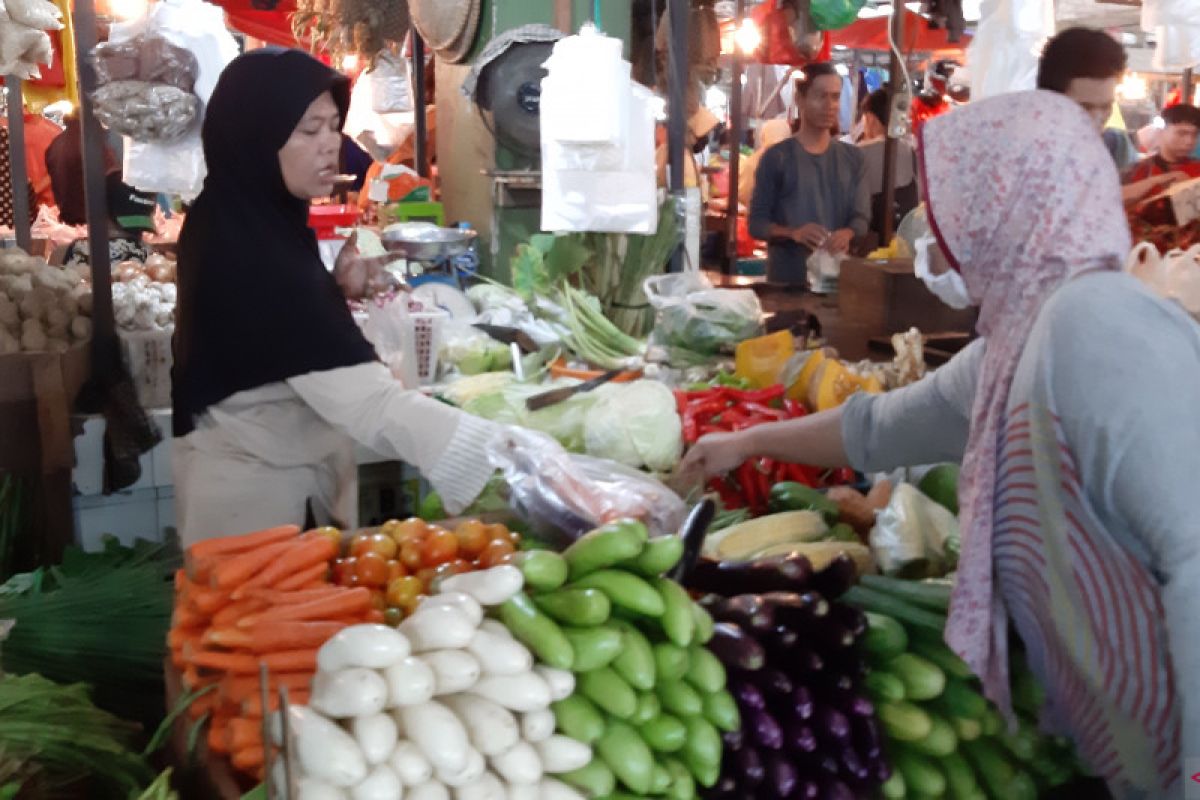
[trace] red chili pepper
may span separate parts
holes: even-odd
[[[789,468],[788,472],[789,480],[814,488],[819,485],[819,476],[814,468],[804,466],[797,464],[788,464]]]
[[[752,460],[747,460],[738,468],[737,473],[738,482],[749,507],[757,513],[761,505],[761,500],[759,494],[759,476]]]
[[[742,402],[741,407],[745,412],[755,414],[764,418],[764,421],[779,421],[786,418],[786,414],[783,410],[771,408],[760,403],[754,402]]]
[[[799,418],[807,415],[807,410],[802,404],[795,400],[788,398],[784,400],[784,408],[790,418]]]
[[[785,462],[780,462],[775,464],[774,473],[772,480],[772,485],[785,482],[789,480],[790,469],[789,469],[790,465]]]
[[[723,410],[720,416],[720,422],[735,429],[742,426],[758,424],[759,420],[751,418],[741,406],[735,406],[735,407]]]
[[[731,486],[729,481],[723,478],[712,478],[708,484],[708,489],[713,492],[717,493],[723,508],[727,510],[733,510],[743,508],[747,505],[744,494]]]
[[[857,482],[857,475],[853,469],[848,467],[843,467],[830,470],[826,478],[829,485],[849,485]]]
[[[741,390],[726,388],[726,393],[729,398],[741,403],[754,402],[766,404],[783,397],[786,390],[782,385],[779,384],[756,390]]]

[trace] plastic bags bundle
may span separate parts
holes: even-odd
[[[8,0],[0,6],[0,74],[14,76],[24,80],[38,79],[41,75],[39,65],[50,65],[53,60],[53,47],[47,31],[56,31],[64,28],[59,9],[47,0]]]
[[[131,80],[111,82],[97,90],[93,96],[97,118],[104,126],[138,141],[149,142],[166,142],[180,138],[192,128],[198,116],[200,104],[196,95],[172,85]]]

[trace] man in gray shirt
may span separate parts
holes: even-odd
[[[805,66],[803,78],[797,83],[796,100],[801,120],[797,134],[764,152],[755,175],[755,188],[750,203],[749,230],[754,238],[768,240],[768,282],[804,287],[806,280],[806,261],[813,251],[821,247],[835,254],[846,254],[854,237],[866,234],[870,218],[870,188],[866,180],[863,154],[854,146],[834,140],[831,132],[837,123],[842,79],[829,63]]]

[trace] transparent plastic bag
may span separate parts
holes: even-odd
[[[717,289],[698,271],[692,271],[655,276],[645,279],[643,287],[649,302],[656,310],[654,342],[665,347],[684,349],[704,356],[733,351],[737,344],[761,333],[762,307],[752,289]]]
[[[105,42],[97,45],[92,54],[93,63],[96,75],[97,86],[102,87],[114,82],[138,80],[140,65],[140,54],[139,39],[120,42]]]
[[[4,5],[8,15],[13,22],[35,29],[45,31],[55,31],[63,29],[62,12],[52,3],[47,0],[6,0]]]
[[[96,117],[104,126],[136,141],[153,143],[170,142],[180,139],[192,129],[200,112],[200,102],[196,95],[171,85],[141,81],[116,81],[99,88],[93,95]]]
[[[406,63],[390,52],[384,51],[377,59],[374,67],[365,74],[371,88],[372,110],[377,114],[412,112],[412,95],[409,76]]]
[[[185,92],[191,93],[194,89],[199,70],[198,60],[191,51],[174,45],[162,37],[150,35],[140,39],[141,56],[138,76],[141,80],[173,86]]]
[[[599,525],[622,518],[638,519],[646,524],[652,536],[676,533],[686,514],[686,507],[682,500],[663,484],[638,471],[609,461],[568,453],[548,435],[507,426],[488,446],[487,455],[492,466],[499,470],[508,486],[512,508],[530,523],[540,537],[553,544],[568,544]]]
[[[407,388],[416,389],[420,384],[416,359],[408,354],[407,341],[412,327],[407,298],[399,296],[385,303],[368,303],[368,321],[364,327],[364,334],[374,347],[381,360],[389,369],[393,376]]]
[[[891,499],[886,508],[877,514],[875,525],[870,534],[870,543],[873,554],[883,574],[910,578],[939,577],[955,569],[957,565],[959,541],[959,525],[955,515],[925,495],[911,483],[896,483]]]

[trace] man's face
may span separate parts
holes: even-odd
[[[841,93],[841,78],[836,75],[825,75],[815,79],[805,95],[800,95],[800,107],[802,119],[805,126],[815,130],[830,130],[837,124]]]
[[[1190,158],[1200,137],[1200,128],[1190,123],[1177,123],[1167,125],[1160,140],[1160,153],[1164,160],[1170,163],[1184,161]]]
[[[1070,81],[1065,92],[1066,96],[1078,103],[1092,119],[1097,131],[1102,131],[1112,112],[1118,78],[1115,76],[1107,79],[1087,78],[1076,78]]]

